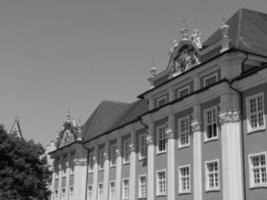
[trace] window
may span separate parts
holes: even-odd
[[[219,161],[217,160],[213,160],[211,161],[207,161],[205,162],[206,172],[206,191],[210,191],[219,190]]]
[[[179,87],[177,94],[179,99],[180,98],[186,96],[190,93],[190,87],[188,84],[187,86],[180,88]]]
[[[130,148],[131,140],[129,137],[127,140],[126,138],[123,142],[123,163],[125,164],[130,162]]]
[[[190,193],[191,189],[190,184],[190,165],[186,165],[184,166],[180,166],[179,169],[179,173],[178,171],[179,177],[179,193]]]
[[[103,200],[103,184],[101,183],[99,184],[98,185],[98,192],[97,199],[99,200]]]
[[[62,178],[62,187],[61,185],[62,189],[62,200],[65,200],[66,198],[66,176],[65,176],[63,177]]]
[[[122,190],[122,200],[129,200],[129,189],[130,191],[129,184],[129,179],[123,179],[122,185],[123,183]]]
[[[87,200],[93,200],[93,189],[92,185],[88,185],[87,190]]]
[[[89,153],[89,159],[88,157],[89,162],[88,171],[89,173],[93,172],[94,164],[94,153],[95,152],[91,151]]]
[[[248,124],[247,122],[248,132],[254,131],[265,128],[264,109],[264,100],[263,93],[261,93],[256,95],[251,96],[246,99],[247,105],[247,110],[248,116],[247,115]]]
[[[74,187],[72,185],[70,188],[70,200],[74,200]]]
[[[110,144],[110,166],[112,167],[116,166],[116,153],[117,145],[116,144],[112,144],[111,146]]]
[[[187,116],[178,120],[178,134],[179,132],[178,141],[178,147],[180,148],[185,147],[190,145],[190,139],[189,135],[190,131],[190,121],[189,116]]]
[[[58,190],[59,184],[59,180],[57,177],[55,180],[55,199],[58,199]]]
[[[204,86],[205,87],[206,87],[215,83],[218,81],[218,73],[217,72],[210,75],[203,78]]]
[[[98,158],[99,170],[103,170],[104,168],[104,148],[99,148],[99,153],[98,151],[99,156],[98,154],[99,157]]]
[[[204,111],[205,118],[204,116],[205,124],[205,141],[213,140],[218,138],[217,121],[217,109],[215,106]]]
[[[163,95],[165,96],[160,97],[155,100],[155,107],[159,107],[162,106],[167,103],[167,95]]]
[[[166,195],[167,188],[166,185],[166,170],[160,170],[162,171],[157,171],[157,182],[156,193],[158,196],[162,195]]]
[[[263,153],[260,153],[249,155],[250,176],[250,186],[253,187],[258,187],[267,186],[267,177],[266,170],[267,172],[266,157],[266,152],[261,152]]]
[[[115,186],[115,181],[111,181],[113,182],[110,182],[109,189],[109,200],[116,200],[115,198],[116,186],[115,188],[116,184]]]
[[[166,134],[167,124],[163,124],[161,125],[156,127],[157,141],[157,153],[166,152],[167,141]]]
[[[70,200],[74,200],[74,174],[71,174],[69,178],[70,178],[69,182],[69,186],[70,192],[69,191],[70,195]]]
[[[139,160],[145,158],[147,154],[147,149],[146,138],[146,134],[143,134],[139,135]]]
[[[139,178],[139,193],[138,197],[141,198],[146,198],[147,194],[147,184],[146,175],[140,175]]]

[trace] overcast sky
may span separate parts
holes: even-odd
[[[180,35],[178,31],[181,27],[181,22],[184,17],[189,28],[197,28],[202,34],[203,41],[219,27],[223,15],[229,17],[240,8],[245,7],[267,13],[267,0],[134,0],[0,0],[0,95],[0,121],[9,131],[16,115],[19,116],[24,137],[40,142],[45,146],[51,140],[55,139],[62,124],[66,117],[66,113],[69,106],[74,119],[80,118],[84,123],[93,111],[102,100],[110,100],[128,102],[132,102],[136,100],[137,95],[148,89],[149,69],[153,58],[159,71],[163,70],[169,59],[168,50],[173,44],[173,40],[180,39]]]

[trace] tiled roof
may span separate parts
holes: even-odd
[[[130,104],[107,101],[103,101],[92,114],[84,125],[83,137],[85,141],[94,138],[114,129],[118,128],[124,125],[137,119],[138,119],[138,116],[142,114],[148,110],[148,106],[145,100],[139,100]]]
[[[263,55],[267,55],[267,14],[256,11],[243,8],[236,12],[232,17],[227,20],[226,24],[229,25],[229,29],[228,36],[231,40],[231,47],[249,52]],[[209,46],[217,42],[222,38],[222,34],[219,29],[209,37],[204,43],[204,47]]]

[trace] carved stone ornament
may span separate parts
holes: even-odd
[[[103,155],[104,160],[107,160],[108,158],[108,152],[106,150]]]
[[[121,151],[118,147],[116,150],[116,155],[117,157],[121,156]]]
[[[169,139],[173,139],[174,137],[174,131],[171,129],[169,127],[166,131],[167,138]]]
[[[237,111],[225,111],[227,112],[220,113],[219,116],[220,122],[221,124],[228,123],[236,122],[240,121],[239,112]]]
[[[191,124],[192,132],[196,132],[200,131],[201,127],[200,126],[200,122],[198,121],[192,121]]]
[[[87,159],[83,158],[78,158],[80,159],[75,159],[74,162],[75,165],[82,166],[87,166]]]
[[[132,142],[129,146],[131,152],[134,152],[135,150],[135,146]]]
[[[153,137],[151,135],[147,135],[146,139],[147,145],[152,145],[153,143]]]

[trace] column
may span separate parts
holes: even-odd
[[[76,158],[74,162],[75,165],[74,170],[74,199],[77,200],[83,200],[85,199],[86,191],[86,187],[87,169],[87,159],[82,157],[80,158]]]
[[[55,166],[54,166],[52,168],[52,178],[50,188],[51,193],[50,197],[51,195],[51,200],[54,200],[55,188],[55,176],[56,178]],[[54,162],[53,164],[54,165]]]
[[[130,158],[130,199],[133,200],[136,198],[136,153],[135,149],[136,145],[135,146],[136,136],[134,130],[131,130],[131,140],[130,151],[131,149]]]
[[[167,150],[167,199],[170,200],[175,200],[175,179],[176,175],[175,170],[175,141],[174,137],[175,123],[175,118],[173,114],[170,114],[168,117],[168,128],[166,132],[168,141]]]
[[[154,149],[153,128],[153,122],[149,122],[148,127],[149,125],[149,128],[147,138],[147,188],[148,186],[147,191],[148,191],[147,196],[147,200],[154,200],[155,193],[154,189],[155,185],[154,176],[154,162],[155,156]]]
[[[193,109],[193,120],[191,123],[193,138],[193,180],[194,196],[194,200],[202,200],[202,156],[201,139],[201,135],[200,116],[200,107],[199,105],[195,105]]]
[[[243,200],[243,188],[242,171],[241,142],[241,127],[240,129],[241,124],[238,111],[236,106],[235,97],[231,95],[226,94],[221,97],[221,111],[219,117],[221,125],[221,129],[222,161],[221,160],[222,166],[223,192],[223,200]]]
[[[97,199],[97,195],[98,183],[97,185],[98,179],[98,158],[97,160],[98,156],[98,145],[96,145],[94,149],[94,153],[93,160],[94,162],[93,173],[94,171],[93,176],[93,192],[92,197],[93,195],[93,200],[96,200]]]
[[[63,199],[61,198],[62,194],[62,176],[63,172],[62,169],[63,171],[62,164],[63,161],[61,157],[59,160],[59,165],[58,166],[59,170],[58,181],[58,198],[59,200]]]
[[[66,194],[66,199],[68,200],[69,198],[69,184],[70,170],[70,154],[68,154],[66,162],[66,192],[65,190]]]
[[[105,143],[104,158],[104,183],[103,188],[104,186],[103,190],[104,194],[103,197],[104,195],[104,200],[108,200],[109,192],[108,193],[109,183],[109,161],[108,157],[109,153],[109,142],[107,142]]]
[[[116,199],[120,200],[121,198],[121,177],[122,161],[122,157],[121,152],[122,144],[121,146],[122,140],[120,136],[119,136],[117,140],[117,148],[116,155],[117,153],[116,166]]]

